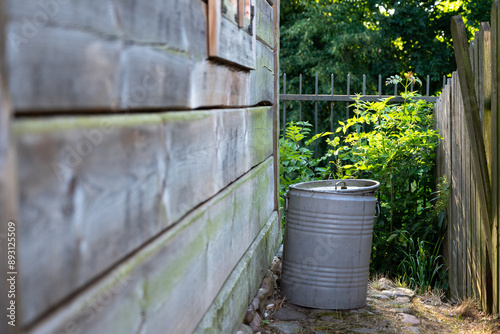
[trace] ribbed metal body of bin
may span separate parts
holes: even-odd
[[[374,194],[380,183],[369,180],[329,180],[306,182],[291,186],[287,200],[282,277],[281,282],[283,295],[292,303],[307,307],[327,309],[354,309],[366,306],[367,290],[374,218],[377,203]]]

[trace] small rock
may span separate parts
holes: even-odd
[[[390,299],[390,297],[384,294],[375,294],[371,296],[373,297],[373,298],[386,300]]]
[[[260,302],[259,298],[255,297],[252,301],[251,305],[253,306],[256,311],[259,307]]]
[[[402,297],[406,297],[410,299],[412,299],[413,298],[415,294],[412,290],[403,288],[395,288],[397,289],[387,290],[381,291],[380,294],[383,295],[387,296],[391,298]]]
[[[255,315],[255,311],[256,311],[253,305],[250,305],[247,309],[247,310],[244,317],[243,322],[246,324],[250,323],[253,319]]]
[[[269,325],[271,327],[277,329],[282,333],[285,334],[295,334],[302,333],[303,328],[299,325],[295,323],[279,322],[275,323],[273,323]]]
[[[364,328],[361,328],[357,329],[351,329],[351,331],[358,333],[375,333],[379,330],[375,329]]]
[[[260,301],[265,300],[269,297],[270,293],[268,292],[270,292],[268,288],[264,288],[260,287],[257,293],[257,297]]]
[[[239,328],[237,333],[235,334],[253,334],[253,332],[252,328],[247,325],[243,324],[241,324]]]
[[[271,296],[274,290],[274,281],[272,276],[268,274],[264,278],[260,288],[258,291],[257,297],[258,297],[260,302],[259,303],[258,312],[262,315],[263,315],[267,305],[269,297]]]
[[[274,288],[274,280],[272,276],[273,275],[267,274],[264,278],[262,283],[260,287],[268,290],[272,292]]]
[[[287,308],[282,308],[278,310],[274,313],[274,318],[281,321],[299,321],[306,320],[307,316],[304,314],[294,310]]]
[[[407,327],[405,328],[404,328],[406,332],[411,333],[417,334],[421,334],[422,333],[420,329],[417,327]]]
[[[407,323],[414,325],[418,325],[420,324],[420,320],[414,316],[409,314],[403,313],[401,313],[399,314],[403,316],[402,322]]]
[[[249,325],[253,331],[254,332],[256,332],[260,330],[260,328],[262,320],[259,314],[257,313],[256,312],[252,321],[251,321]]]

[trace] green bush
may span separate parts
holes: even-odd
[[[285,132],[285,138],[280,138],[279,144],[280,156],[280,206],[284,208],[285,197],[290,185],[298,183],[324,179],[328,177],[330,173],[328,163],[329,153],[319,158],[314,158],[314,150],[310,148],[315,141],[322,137],[332,134],[331,132],[327,132],[315,135],[310,138],[311,132],[311,124],[307,122],[291,122],[287,124]]]
[[[418,236],[430,242],[435,242],[441,232],[435,222],[433,206],[430,200],[435,182],[433,171],[435,156],[435,150],[438,144],[439,135],[433,128],[432,105],[422,100],[417,100],[418,94],[409,90],[410,85],[420,82],[411,72],[402,77],[396,75],[388,79],[387,84],[403,83],[404,91],[401,95],[404,100],[402,104],[392,103],[392,97],[375,102],[362,101],[359,95],[355,98],[354,109],[354,116],[345,122],[339,122],[341,126],[337,129],[337,133],[345,134],[343,138],[338,137],[327,141],[331,147],[330,152],[338,158],[343,178],[364,178],[378,180],[381,184],[378,193],[378,199],[381,204],[381,214],[374,227],[374,238],[372,254],[372,270],[392,275],[398,273],[397,265],[405,258],[404,252],[398,251],[398,237],[403,231],[411,236]]]

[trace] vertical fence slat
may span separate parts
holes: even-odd
[[[497,0],[492,3],[491,20],[491,41],[492,77],[492,96],[491,101],[492,105],[491,124],[491,157],[493,204],[494,211],[493,214],[492,240],[493,270],[493,313],[500,313],[500,253],[499,242],[500,235],[499,226],[500,214],[499,171],[500,166],[498,150],[500,149],[498,132],[500,128],[500,121],[499,112],[500,104],[498,100],[499,89],[498,84],[500,77],[500,68],[499,64],[500,48],[499,38],[500,20]]]
[[[315,134],[318,134],[318,103],[319,102],[315,101],[314,106],[314,126]],[[318,93],[318,86],[319,82],[318,78],[318,74],[316,74],[315,77],[315,94],[317,97]],[[315,143],[315,158],[319,157],[318,156],[318,140],[316,140]]]
[[[333,127],[334,129],[334,105],[332,100],[330,107],[331,112],[330,119],[330,132],[334,132]],[[335,75],[331,74],[331,93],[333,97],[334,95],[334,76]],[[333,135],[332,136],[333,138]]]
[[[366,76],[367,75],[363,74],[363,80],[362,91],[362,95],[366,95]]]
[[[465,188],[464,195],[465,217],[464,221],[466,229],[467,261],[467,296],[473,296],[473,264],[472,245],[473,225],[470,218],[470,210],[471,206],[470,199],[470,179],[471,175],[470,158],[470,144],[468,136],[465,135],[466,131],[465,124],[463,130],[464,150],[464,155],[465,171],[464,176]]]
[[[282,129],[283,137],[285,137],[286,125],[286,101],[287,100],[283,101],[283,116]],[[283,76],[283,94],[286,94],[286,73],[284,73]]]
[[[349,98],[350,94],[350,74],[348,74],[347,79],[347,95]],[[346,120],[350,118],[349,102],[347,102],[346,105]],[[346,132],[346,136],[349,132],[349,128]]]
[[[378,90],[379,96],[382,96],[382,77],[380,74],[378,77]]]
[[[427,98],[429,96],[430,88],[430,77],[431,76],[427,75],[426,86],[426,94]]]
[[[455,102],[451,97],[456,96],[456,88],[457,84],[456,77],[456,73],[453,73],[451,90],[452,94],[450,98],[451,122],[452,131],[451,132],[451,161],[452,159],[451,168],[451,178],[452,216],[451,218],[453,223],[452,228],[452,237],[454,246],[452,250],[452,269],[453,273],[452,278],[453,294],[458,297],[460,296],[459,291],[459,281],[458,279],[460,274],[458,264],[458,251],[459,247],[458,230],[458,214],[457,177],[458,176],[457,169],[457,150],[456,146],[457,138],[457,132],[455,131],[457,122],[457,116]]]
[[[478,89],[478,94],[480,109],[480,114],[482,114],[483,128],[483,135],[485,146],[486,158],[488,169],[489,179],[492,180],[492,168],[491,133],[491,83],[492,77],[491,54],[491,35],[489,23],[481,23],[478,35],[477,59],[478,65]],[[488,286],[487,300],[488,310],[492,308],[494,303],[493,296],[494,289],[493,288],[494,283],[493,266],[493,262],[488,260],[486,277]],[[494,209],[492,204],[490,216],[493,223],[494,217],[493,213]],[[495,254],[492,252],[487,255],[493,260],[495,258]],[[493,196],[493,188],[491,193],[492,203],[494,203]],[[493,235],[492,237],[492,245],[493,247]],[[488,226],[491,224],[488,221]]]
[[[302,95],[302,73],[300,73],[299,76],[299,95]],[[299,100],[299,121],[302,121],[302,102],[303,101]]]
[[[468,278],[467,275],[468,271],[467,268],[468,264],[467,249],[467,237],[468,225],[465,219],[465,205],[466,207],[465,198],[465,153],[464,146],[465,148],[464,137],[466,133],[463,104],[460,104],[459,118],[460,130],[459,135],[458,148],[460,157],[459,168],[460,177],[459,179],[460,201],[460,208],[459,212],[460,218],[460,243],[461,247],[460,251],[461,257],[461,288],[462,298],[467,298],[467,293]]]

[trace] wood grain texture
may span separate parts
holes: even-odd
[[[222,14],[220,10],[222,4],[222,0],[208,0],[207,4],[208,22],[208,55],[211,57],[215,57],[218,55],[219,45],[219,38],[221,26]]]
[[[167,1],[155,0],[147,1],[125,0],[121,1],[109,0],[91,0],[83,2],[75,0],[48,0],[44,1],[28,0],[23,2],[15,1],[9,1],[7,11],[10,17],[23,23],[22,33],[17,37],[23,37],[29,40],[38,38],[37,31],[41,28],[49,26],[56,27],[61,27],[68,30],[84,31],[105,38],[118,38],[139,43],[149,43],[160,44],[167,48],[203,57],[206,53],[206,4],[200,0],[185,0]]]
[[[279,212],[279,223],[281,229],[281,214],[279,194],[280,168],[279,146],[280,124],[280,119],[279,115],[280,107],[279,99],[280,79],[279,73],[280,73],[279,65],[280,49],[279,39],[280,33],[280,1],[277,0],[273,7],[274,22],[273,27],[273,33],[275,44],[273,52],[274,66],[274,91],[273,114],[273,152],[275,164],[275,210]]]
[[[148,115],[111,116],[91,119],[80,117],[54,118],[50,120],[24,120],[16,122],[17,144],[19,167],[21,226],[19,236],[23,245],[20,263],[24,271],[21,282],[25,294],[23,302],[27,323],[32,322],[47,310],[96,277],[161,231],[173,225],[194,208],[213,196],[253,167],[272,155],[272,111],[270,107],[198,112],[183,112]]]
[[[190,91],[193,84],[191,77],[191,70],[193,66],[193,61],[183,53],[173,52],[159,48],[143,46],[129,46],[122,52],[120,68],[121,72],[121,88],[120,109],[125,110],[152,108],[158,109],[167,107],[171,109],[174,108],[187,108],[191,107],[191,96],[202,92]]]
[[[274,68],[274,55],[272,49],[258,41],[256,44],[257,54],[256,70],[250,72],[250,79],[249,104],[265,102],[269,104],[275,104],[274,73],[275,73]]]
[[[16,113],[58,113],[119,112],[127,110],[169,109],[173,110],[220,106],[251,106],[264,103],[273,104],[274,60],[272,50],[245,29],[240,29],[225,18],[220,18],[220,55],[226,65],[207,61],[207,4],[201,0],[159,1],[91,1],[87,3],[54,5],[56,0],[48,0],[41,5],[34,0],[25,3],[11,2],[9,12],[11,19],[8,29],[7,61],[12,73],[10,84]],[[50,18],[47,24],[41,24],[30,30],[26,19],[37,15],[41,11]],[[264,2],[263,7],[272,15],[272,8]],[[91,17],[98,18],[93,28]],[[272,34],[273,28],[271,24],[267,33]],[[53,14],[49,15],[42,11],[43,8]],[[73,18],[81,12],[81,17]]]
[[[221,289],[224,283],[271,216],[273,212],[272,198],[273,194],[273,183],[272,158],[270,158],[232,185],[185,217],[179,224],[161,235],[111,272],[31,329],[30,334],[40,334],[59,333],[69,324],[82,333],[96,333],[100,332],[113,333],[192,333]],[[100,312],[93,311],[100,306]],[[232,211],[226,208],[233,207]]]
[[[464,22],[460,16],[453,16],[451,26],[460,82],[466,116],[467,129],[471,144],[471,152],[473,156],[473,165],[478,183],[481,202],[485,204],[485,210],[481,210],[484,216],[483,222],[484,235],[488,248],[491,252],[491,232],[490,228],[491,200],[491,185],[487,166],[486,155],[479,114],[479,109],[477,96],[475,90],[470,61],[467,50],[467,40]]]
[[[244,26],[240,26],[239,13],[240,8],[239,7],[239,1],[235,0],[222,0],[222,8],[221,12],[222,16],[240,28]],[[243,21],[244,19],[244,13],[243,16]],[[244,12],[244,8],[243,6],[243,10]]]
[[[278,247],[281,242],[280,225],[277,212],[273,212],[273,214],[233,271],[213,303],[196,329],[194,333],[199,334],[204,333],[208,334],[231,333],[235,333],[243,320],[243,317],[252,299],[257,293],[258,289]]]
[[[273,7],[265,0],[256,0],[256,32],[257,38],[266,43],[269,47],[274,48],[275,45],[274,40],[273,21],[274,23]]]
[[[223,15],[221,11],[223,0],[208,0],[208,12],[209,56],[222,61],[238,65],[247,69],[254,69],[256,60],[255,56],[255,39],[252,34],[255,30],[255,19],[250,20],[251,31],[245,27],[241,28]]]
[[[499,17],[498,2],[494,2],[492,8],[492,24],[482,23],[480,29],[468,49],[463,34],[463,22],[457,17],[453,18],[452,25],[459,75],[453,75],[452,82],[446,86],[436,108],[441,112],[446,109],[459,115],[452,116],[449,128],[451,132],[451,165],[438,160],[438,172],[451,172],[452,188],[449,211],[451,218],[448,232],[446,253],[450,263],[450,286],[453,294],[462,298],[474,296],[480,299],[482,308],[489,312],[498,312],[500,299],[498,247],[499,240],[498,225],[498,186],[498,129],[500,125],[498,119],[498,81],[500,76],[498,62],[498,28]],[[444,136],[443,143],[447,141],[447,129],[442,117],[437,116],[438,126]],[[478,164],[477,149],[484,144],[484,161]],[[484,194],[489,192],[492,203],[490,209]],[[440,151],[438,155],[441,160],[446,160],[445,153]],[[450,101],[446,98],[451,90]],[[486,179],[485,185],[480,179]],[[468,132],[468,136],[464,136],[464,132]],[[456,154],[463,155],[460,159]]]
[[[458,213],[459,241],[459,271],[460,275],[459,280],[460,293],[462,298],[466,298],[467,286],[467,250],[466,233],[468,229],[468,226],[465,220],[465,195],[464,191],[465,179],[465,159],[464,142],[465,128],[463,104],[458,103],[457,106],[457,116],[458,123],[455,129],[458,130],[457,143],[457,160],[458,164],[457,168],[458,172],[458,195],[459,199],[458,206]]]
[[[31,0],[23,1],[6,1],[7,6],[6,11],[10,18],[23,23],[23,33],[17,37],[23,37],[29,40],[37,38],[37,30],[43,27],[52,26],[64,27],[67,29],[71,29],[90,32],[96,35],[107,36],[118,36],[121,34],[120,29],[120,20],[117,18],[113,0],[89,0],[84,2],[76,0],[47,0],[43,1]]]
[[[12,95],[13,104],[17,111],[43,110],[48,111],[54,108],[61,110],[74,110],[83,109],[87,111],[117,108],[118,97],[119,68],[118,68],[120,52],[122,46],[120,41],[106,41],[85,32],[76,31],[50,27],[43,27],[38,30],[37,35],[26,43],[19,44],[17,49],[10,42],[7,51],[7,62],[10,73],[10,80],[9,89]],[[8,27],[8,36],[22,35],[23,25],[22,21],[12,21]]]
[[[271,50],[257,41],[258,58],[257,69],[253,71],[237,71],[229,69],[225,66],[209,61],[195,63],[191,73],[192,91],[196,92],[191,95],[191,108],[198,108],[204,106],[251,106],[264,103],[271,104],[274,102],[274,73],[272,72],[273,66],[273,54]]]
[[[147,1],[127,0],[122,0],[118,1],[113,1],[123,32],[123,39],[141,43],[153,43],[161,46],[165,48],[186,54],[198,60],[206,58],[207,54],[207,33],[206,4],[200,0],[178,0],[174,1],[152,0]]]
[[[498,1],[492,1],[491,18],[491,54],[492,76],[492,89],[491,102],[492,106],[491,121],[491,157],[492,185],[493,195],[492,199],[493,203],[492,249],[493,261],[492,270],[494,286],[493,287],[493,313],[500,313],[500,231],[499,227],[500,217],[500,183],[499,179],[500,167],[499,156],[498,152],[500,148],[499,141],[500,137],[498,134],[500,127],[500,122],[499,111],[500,105],[498,97],[499,92],[500,68],[499,64],[500,46],[499,40],[500,28],[500,14],[498,8]]]
[[[460,157],[458,155],[458,121],[458,111],[455,102],[458,100],[451,100],[451,122],[453,129],[451,132],[451,171],[452,169],[451,178],[452,216],[451,215],[452,227],[452,238],[454,246],[452,250],[452,270],[453,288],[452,292],[456,297],[460,297],[461,292],[460,289],[459,253],[460,249],[459,228],[459,224],[458,211],[459,207],[458,192],[458,184],[459,180],[458,165]],[[456,95],[457,88],[456,73],[454,72],[452,76],[452,84],[451,86],[452,96]]]

